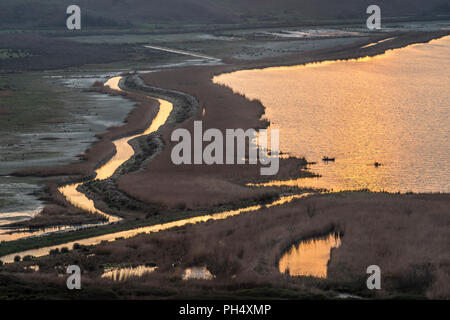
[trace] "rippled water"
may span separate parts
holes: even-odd
[[[281,67],[242,71],[216,76],[214,81],[228,86],[252,99],[259,99],[266,108],[266,115],[272,127],[280,129],[280,150],[296,156],[305,156],[308,160],[317,162],[311,169],[324,177],[317,179],[303,179],[282,184],[319,187],[336,190],[349,189],[370,189],[376,191],[450,192],[450,158],[449,140],[450,132],[450,36],[424,44],[418,44],[391,51],[377,57],[345,61],[331,61],[303,66]],[[322,162],[323,156],[336,157],[336,162]],[[374,162],[380,162],[381,166],[375,167]]]

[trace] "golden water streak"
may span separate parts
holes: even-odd
[[[48,255],[50,250],[56,249],[60,249],[64,247],[71,249],[75,243],[82,245],[96,245],[104,241],[112,242],[116,240],[116,238],[130,238],[140,234],[148,234],[183,226],[190,224],[202,223],[213,220],[223,220],[243,213],[254,212],[262,209],[265,205],[256,205],[247,207],[218,213],[184,219],[166,223],[145,227],[138,228],[94,237],[73,241],[66,243],[37,249],[33,249],[17,253],[10,254],[0,258],[3,261],[7,263],[13,262],[15,256],[22,256],[31,255],[37,257]],[[268,205],[266,207],[276,206],[285,204],[297,199],[309,196],[312,193],[306,193],[302,194],[284,196]]]
[[[286,180],[275,180],[269,181],[262,183],[249,183],[245,186],[252,187],[279,187],[283,186],[296,187],[306,189],[320,189],[324,190],[330,188],[330,186],[327,182],[319,177],[312,177],[308,178],[302,178]],[[335,187],[330,189],[331,192],[335,192],[348,191],[344,188],[337,188]]]
[[[144,132],[132,136],[126,137],[113,141],[116,151],[114,156],[100,168],[96,172],[96,176],[94,180],[101,180],[110,178],[121,165],[127,161],[134,155],[134,151],[129,142],[134,139],[157,131],[167,120],[173,109],[173,105],[169,102],[161,99],[157,99],[159,103],[159,111],[149,127]],[[122,218],[110,215],[96,208],[94,202],[76,189],[83,183],[75,183],[60,187],[58,190],[72,205],[88,212],[99,214],[107,218],[110,223],[118,222]],[[115,90],[122,91],[119,87],[119,83],[122,77],[115,77],[108,80],[105,85]]]
[[[103,180],[108,178],[112,176],[117,169],[119,167],[133,156],[134,150],[128,142],[138,137],[150,134],[157,131],[167,120],[173,108],[172,104],[166,100],[158,99],[159,105],[159,111],[157,115],[153,120],[150,126],[143,132],[129,137],[125,137],[114,141],[116,153],[108,162],[96,171],[96,176],[95,180]]]
[[[51,227],[40,230],[34,231],[35,230],[29,231],[31,230],[27,228],[21,229],[14,228],[6,229],[1,229],[0,238],[0,242],[5,241],[12,241],[21,239],[25,238],[41,236],[51,233],[60,232],[71,230],[75,230],[77,228],[73,226],[57,226],[55,227]]]
[[[393,38],[389,38],[381,40],[377,42],[368,44],[369,45],[362,46],[361,49],[371,47],[387,41],[390,41],[395,39],[395,37],[391,37]]]
[[[57,190],[74,206],[88,212],[103,215],[111,223],[117,222],[122,219],[116,216],[109,215],[100,210],[95,207],[94,201],[86,197],[87,196],[76,189],[83,183],[78,183],[62,186]]]

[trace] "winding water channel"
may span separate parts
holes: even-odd
[[[82,245],[95,245],[105,241],[114,241],[118,238],[129,238],[144,233],[151,233],[191,224],[205,222],[211,220],[222,220],[243,213],[256,211],[262,209],[264,205],[252,205],[244,208],[189,218],[156,225],[117,232],[109,234],[82,239],[61,244],[37,249],[33,249],[4,256],[0,258],[4,262],[9,263],[14,261],[14,257],[31,255],[37,257],[48,255],[50,250],[65,248],[72,248],[75,243]],[[163,125],[164,125],[173,109],[172,103],[162,99],[158,99],[160,106],[159,112],[150,125],[144,132],[131,136],[118,139],[113,142],[116,148],[116,154],[107,162],[97,170],[94,180],[102,180],[111,177],[120,166],[131,158],[134,154],[133,148],[129,145],[129,141],[143,135],[147,135],[158,130]],[[58,189],[72,205],[92,213],[100,214],[106,217],[110,223],[117,222],[122,218],[110,215],[96,208],[93,200],[90,199],[76,189],[83,183],[74,183],[62,186]],[[308,193],[283,196],[269,204],[265,205],[266,207],[282,205],[296,199],[311,195]],[[122,77],[113,77],[104,84],[114,90],[122,91],[118,85]]]
[[[37,249],[33,249],[7,255],[0,258],[4,262],[9,263],[14,261],[14,257],[17,256],[23,257],[29,255],[37,257],[48,255],[51,250],[64,248],[72,248],[75,243],[82,245],[97,245],[104,241],[112,242],[119,238],[130,238],[140,234],[145,234],[152,233],[192,224],[200,223],[212,220],[221,220],[244,213],[253,212],[262,209],[264,205],[255,205],[239,209],[222,212],[189,218],[156,225],[117,232],[104,235],[87,238],[79,240],[73,241],[58,245],[45,247]],[[264,206],[268,207],[276,206],[291,202],[293,200],[309,196],[312,193],[306,193],[297,195],[284,196],[270,204]]]
[[[157,115],[153,120],[151,124],[144,132],[134,135],[121,138],[113,141],[117,153],[108,161],[96,171],[96,175],[94,180],[102,180],[110,178],[121,165],[127,161],[134,155],[134,151],[129,142],[134,139],[155,132],[163,125],[164,125],[173,109],[172,103],[162,99],[157,99],[159,103],[159,111]],[[84,183],[75,183],[63,186],[58,189],[72,205],[89,212],[99,214],[107,218],[109,223],[114,223],[119,221],[122,219],[116,216],[110,215],[96,208],[94,202],[76,189]],[[118,91],[122,91],[119,86],[119,82],[123,78],[119,76],[109,79],[104,85]]]

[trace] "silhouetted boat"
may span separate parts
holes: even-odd
[[[325,156],[324,156],[322,160],[322,161],[327,162],[331,161],[332,162],[336,161],[335,160],[334,156],[333,158],[332,158]]]
[[[374,162],[374,166],[377,167],[381,166],[382,164],[378,162]]]

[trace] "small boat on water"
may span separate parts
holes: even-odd
[[[334,156],[333,158],[327,157],[329,156],[324,156],[322,160],[322,161],[327,162],[331,161],[332,162],[336,161],[335,160]]]
[[[374,162],[374,166],[377,168],[382,165],[382,164],[378,162]]]

